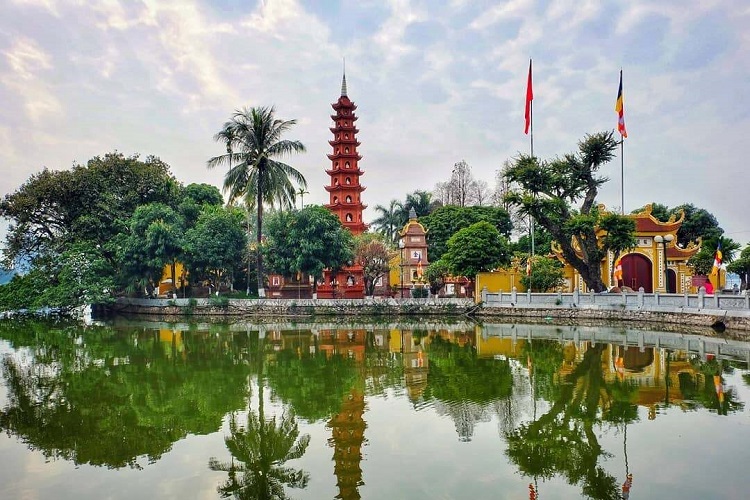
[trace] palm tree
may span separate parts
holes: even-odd
[[[389,207],[387,208],[381,205],[376,205],[375,210],[379,215],[372,223],[375,227],[377,232],[383,235],[389,243],[395,242],[399,230],[403,224],[401,218],[402,207],[401,203],[394,199],[390,201]]]
[[[227,147],[227,153],[207,160],[208,169],[228,163],[229,169],[224,178],[224,190],[229,193],[229,203],[242,197],[249,208],[254,208],[257,212],[257,261],[258,293],[259,297],[265,297],[263,282],[262,255],[261,251],[263,206],[278,202],[281,206],[292,207],[295,199],[295,189],[292,180],[302,188],[307,187],[307,181],[301,173],[289,165],[275,159],[291,153],[306,151],[304,145],[300,141],[281,140],[282,135],[295,124],[297,120],[283,120],[275,118],[275,109],[271,107],[255,107],[235,111],[231,119],[213,138],[218,142],[223,142]]]

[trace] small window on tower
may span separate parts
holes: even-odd
[[[346,202],[349,203],[353,202],[352,201],[352,200],[351,196],[347,196],[346,198]]]
[[[347,213],[346,216],[346,221],[348,222],[352,222],[353,220],[352,215],[349,213]]]
[[[338,203],[338,198],[334,196],[333,199],[333,203],[336,204]]]
[[[344,137],[345,139],[349,139],[349,135],[347,134],[345,134]]]
[[[348,169],[350,168],[350,163],[348,162],[345,163],[345,168]]]
[[[351,179],[350,177],[346,177],[345,179],[345,183],[348,185],[352,184],[351,183]]]
[[[345,148],[345,153],[348,154],[349,152],[349,148],[347,148],[349,147]]]
[[[334,178],[334,185],[338,185],[339,183],[339,182],[338,178]]]

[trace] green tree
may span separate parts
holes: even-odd
[[[684,214],[684,220],[677,233],[677,244],[686,247],[690,244],[700,240],[705,241],[710,240],[714,241],[723,235],[724,231],[719,225],[718,221],[715,216],[706,210],[695,206],[692,204],[684,204],[671,208],[661,204],[655,203],[651,203],[651,214],[661,222],[666,222],[670,220],[677,220]],[[631,212],[634,213],[642,212],[647,209],[647,205]]]
[[[750,279],[750,243],[741,252],[739,258],[735,260],[727,266],[727,272],[735,273],[740,276],[741,283],[740,290],[747,290]]]
[[[506,238],[500,235],[496,227],[486,221],[482,221],[460,230],[448,240],[448,251],[441,257],[453,275],[466,276],[473,280],[477,273],[491,270],[510,263],[509,245]]]
[[[562,265],[557,259],[553,259],[539,255],[528,257],[532,260],[530,268],[532,274],[521,276],[521,282],[526,288],[536,292],[546,292],[552,290],[564,284],[564,271]]]
[[[247,236],[243,228],[244,214],[240,209],[218,207],[206,205],[200,214],[195,226],[186,231],[184,241],[184,259],[189,268],[199,276],[206,275],[210,276],[217,285],[226,280],[232,280],[235,271],[240,264],[245,253],[247,244]]]
[[[4,252],[5,267],[12,268],[20,261],[30,262],[45,255],[59,256],[69,243],[86,242],[101,249],[102,255],[115,271],[120,265],[116,260],[117,249],[112,245],[113,238],[127,229],[130,218],[138,206],[153,202],[173,204],[179,199],[179,184],[171,174],[167,164],[152,156],[140,161],[138,155],[128,156],[115,152],[89,160],[86,165],[74,165],[71,170],[52,171],[45,169],[33,175],[15,192],[7,195],[0,202],[0,216],[10,221]]]
[[[402,217],[402,204],[396,200],[391,200],[389,206],[385,207],[381,205],[376,205],[375,210],[378,215],[372,222],[373,227],[376,231],[384,236],[388,242],[395,243],[397,239],[398,233],[401,228],[405,223]]]
[[[497,207],[489,207],[479,206],[471,207],[441,206],[427,216],[420,218],[420,222],[428,230],[428,254],[432,260],[439,260],[446,251],[448,239],[461,229],[481,221],[486,221],[493,225],[502,236],[508,237],[512,229],[512,225],[509,215],[504,209]]]
[[[707,275],[712,272],[714,265],[716,251],[720,243],[721,246],[722,258],[722,263],[727,264],[731,264],[737,251],[741,248],[740,244],[730,238],[726,238],[722,236],[714,240],[712,239],[704,240],[701,245],[700,251],[689,259],[688,264],[693,267],[695,274],[700,275]]]
[[[224,178],[224,188],[229,194],[229,202],[242,198],[257,210],[257,247],[261,248],[262,239],[263,205],[277,202],[292,208],[295,198],[295,188],[292,181],[303,188],[307,187],[307,183],[303,175],[293,167],[276,159],[294,153],[305,152],[305,147],[301,142],[282,139],[283,134],[296,124],[296,120],[283,120],[275,118],[275,109],[271,107],[257,107],[236,111],[214,139],[227,145],[227,153],[207,160],[208,169],[227,164],[230,167]],[[263,286],[263,252],[257,252],[258,297],[265,297],[265,290]]]
[[[187,227],[192,227],[197,220],[202,208],[206,205],[215,207],[223,205],[223,198],[220,191],[217,187],[207,184],[190,184],[183,189],[180,203],[177,208],[178,212],[183,216]]]
[[[536,222],[550,232],[559,245],[564,258],[581,276],[589,289],[599,292],[606,288],[601,275],[601,262],[610,248],[596,236],[603,215],[595,203],[599,188],[608,180],[597,175],[601,166],[611,160],[618,143],[613,136],[613,132],[602,132],[586,136],[578,145],[579,153],[566,155],[551,161],[540,161],[535,157],[521,155],[506,172],[506,179],[514,188],[509,190],[505,197],[506,201],[518,208],[521,215],[532,216]],[[573,204],[581,201],[580,207],[576,209]]]
[[[538,225],[535,225],[534,230],[534,255],[547,255],[551,253],[551,244],[553,240],[552,235],[544,228]],[[512,251],[526,255],[531,255],[531,239],[529,234],[524,234],[519,237],[517,242],[511,244]]]
[[[396,253],[383,239],[381,235],[369,233],[363,233],[355,238],[355,262],[362,266],[364,275],[365,295],[370,296],[374,294],[375,285],[379,279],[386,275],[390,269],[390,261],[395,257]]]
[[[419,218],[429,215],[432,211],[434,207],[432,200],[432,196],[430,192],[422,190],[417,190],[406,195],[405,201],[402,205],[402,210],[403,222],[401,226],[405,225],[409,218],[410,211],[413,207],[418,218]]]
[[[354,256],[354,240],[352,234],[345,229],[337,217],[324,207],[309,205],[302,210],[272,213],[267,225],[267,238],[262,250],[271,270],[288,278],[298,272],[315,277],[314,290],[317,290],[317,281],[322,278],[324,269],[338,269],[353,262]]]
[[[429,284],[431,295],[438,295],[440,290],[442,289],[445,284],[445,280],[450,274],[448,266],[444,260],[441,259],[436,261],[431,262],[425,271],[424,275]]]
[[[176,263],[183,256],[184,240],[184,219],[170,207],[160,203],[152,203],[139,207],[135,212],[131,220],[130,233],[122,238],[122,259],[126,278],[130,281],[148,278],[158,281],[166,264],[171,264],[171,275],[173,290],[176,283]]]

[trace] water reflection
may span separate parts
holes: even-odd
[[[295,496],[320,497],[320,463],[331,463],[325,468],[335,492],[323,496],[349,499],[393,494],[388,485],[403,495],[412,485],[385,478],[372,468],[381,461],[366,452],[368,446],[383,439],[370,425],[371,403],[394,399],[406,402],[412,415],[436,415],[450,423],[452,445],[445,445],[445,457],[427,456],[423,460],[450,460],[461,448],[478,444],[478,428],[497,421],[496,447],[507,460],[512,474],[524,477],[523,494],[543,495],[540,489],[575,485],[580,496],[606,499],[623,498],[637,485],[629,464],[628,431],[648,421],[669,418],[669,409],[726,416],[745,410],[736,387],[726,381],[738,368],[746,375],[749,344],[724,339],[614,328],[428,322],[383,324],[289,323],[239,324],[116,323],[91,327],[26,321],[0,323],[0,337],[6,347],[2,362],[5,396],[0,413],[0,429],[46,457],[111,469],[137,470],[158,464],[177,442],[195,435],[218,436],[225,448],[202,459],[204,473],[222,473],[223,478],[213,484],[220,496],[242,498],[286,498],[292,488]],[[387,427],[395,443],[415,443],[396,419]],[[326,435],[322,447],[311,446],[311,435]],[[621,455],[625,468],[615,471],[610,460]],[[619,439],[619,450],[607,441],[611,429]],[[427,442],[441,438],[424,433],[418,437]],[[408,477],[414,464],[404,463],[402,472]]]

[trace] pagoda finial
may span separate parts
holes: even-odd
[[[344,57],[343,66],[343,74],[341,92],[341,96],[347,96],[347,89],[345,73],[345,59]]]

